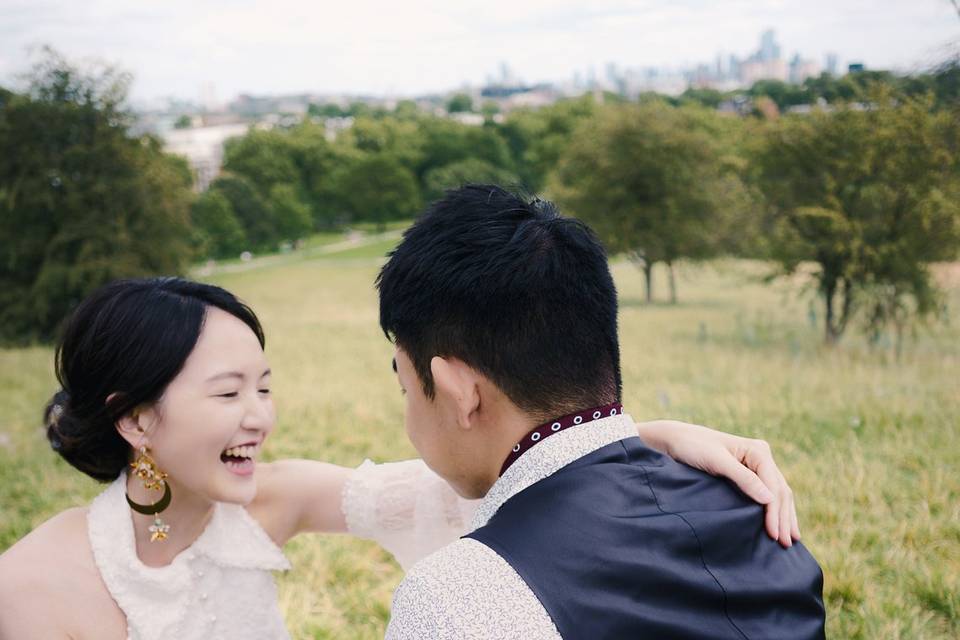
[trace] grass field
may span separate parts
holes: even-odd
[[[870,351],[855,334],[839,349],[824,350],[799,283],[757,284],[763,265],[733,261],[682,267],[679,281],[681,301],[677,306],[641,304],[641,274],[620,261],[614,269],[621,296],[621,332],[626,406],[636,418],[676,417],[769,440],[797,495],[804,541],[824,566],[829,638],[957,638],[960,631],[960,328],[944,326],[918,334],[898,364],[887,351]],[[389,239],[353,249],[258,265],[236,272],[211,270],[207,278],[240,294],[259,312],[266,328],[280,422],[266,449],[267,458],[310,457],[356,466],[366,457],[382,462],[414,455],[402,431],[402,400],[389,364],[393,349],[379,331],[373,279]],[[100,488],[59,460],[49,448],[37,424],[42,404],[54,389],[49,348],[0,351],[0,551],[58,510],[88,501]],[[334,535],[296,539],[287,549],[295,569],[279,579],[283,610],[294,638],[380,639],[388,616],[390,594],[402,576],[396,565],[374,545]],[[960,304],[960,281],[954,270],[950,303],[956,317]]]

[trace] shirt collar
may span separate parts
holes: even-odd
[[[571,427],[618,414],[623,412],[621,402],[614,402],[606,405],[583,410],[560,417],[542,424],[528,432],[519,442],[515,444],[502,466],[500,473],[501,477],[513,463],[528,450],[544,441],[544,439]]]
[[[572,462],[609,444],[626,438],[638,436],[636,425],[629,414],[622,413],[616,415],[573,426],[555,434],[523,453],[503,474],[494,484],[480,503],[471,523],[471,531],[484,526],[502,505],[513,496],[539,481],[551,475]]]

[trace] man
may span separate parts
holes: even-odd
[[[474,185],[449,192],[408,230],[379,276],[381,327],[397,344],[395,365],[405,394],[407,434],[426,462],[466,498],[482,498],[470,534],[413,566],[396,592],[387,637],[391,640],[438,638],[657,638],[824,638],[821,570],[802,544],[782,549],[764,534],[762,509],[728,483],[675,462],[644,445],[622,407],[616,293],[603,249],[585,224],[560,216],[550,203],[522,199],[498,187]]]

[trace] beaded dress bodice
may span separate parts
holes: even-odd
[[[176,556],[168,566],[148,567],[137,557],[131,513],[125,499],[126,475],[122,475],[94,500],[88,512],[88,533],[95,560],[105,585],[127,620],[129,640],[193,639],[229,638],[233,640],[276,640],[289,638],[278,606],[276,586],[271,571],[290,569],[289,563],[280,549],[241,505],[217,503],[207,527],[192,545]]]

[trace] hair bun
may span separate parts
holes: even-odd
[[[46,427],[47,436],[52,448],[56,451],[60,451],[64,444],[64,435],[61,429],[60,424],[68,410],[70,396],[68,392],[62,389],[54,394],[45,407],[43,417],[44,426]]]

